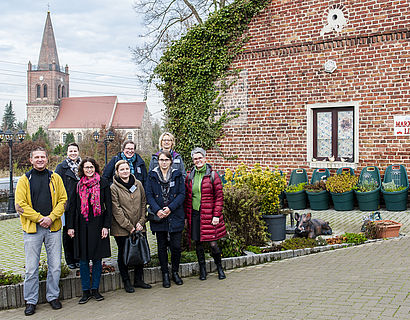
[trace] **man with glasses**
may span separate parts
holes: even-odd
[[[131,173],[143,184],[144,188],[146,183],[147,177],[147,171],[144,160],[135,152],[136,144],[131,140],[126,140],[123,144],[121,152],[114,156],[104,169],[103,176],[105,178],[112,184],[113,182],[113,177],[115,174],[115,164],[120,160],[124,160],[128,162],[130,166]]]
[[[62,225],[61,218],[63,214],[67,196],[62,179],[58,174],[52,172],[47,169],[48,159],[46,150],[40,146],[30,152],[30,162],[33,168],[19,179],[16,189],[15,205],[19,208],[20,218],[24,235],[23,233],[25,256],[25,263],[24,298],[26,302],[25,315],[28,316],[34,314],[38,300],[39,280],[39,264],[42,245],[44,243],[47,254],[47,263],[48,267],[46,287],[46,298],[53,309],[61,309],[62,305],[58,299],[60,291],[59,284],[61,269],[61,255],[62,251],[61,236],[61,229]]]

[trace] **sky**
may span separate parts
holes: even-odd
[[[49,10],[55,36],[60,66],[69,65],[70,83],[70,97],[110,95],[117,95],[119,102],[144,101],[144,86],[138,81],[139,67],[134,63],[130,48],[134,47],[141,39],[138,35],[141,28],[142,17],[133,8],[133,0],[50,0],[46,1],[20,0],[0,0],[0,116],[3,117],[4,107],[11,99],[18,122],[26,119],[27,88],[27,65],[30,60],[33,65],[37,65],[40,51],[42,37],[48,9]],[[153,88],[149,92],[147,100],[148,107],[153,117],[161,120],[163,106],[160,93]]]

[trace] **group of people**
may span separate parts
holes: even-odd
[[[182,285],[183,281],[178,273],[181,255],[182,232],[187,226],[187,233],[195,244],[200,273],[199,280],[207,280],[204,241],[210,244],[211,254],[216,264],[219,280],[226,277],[222,268],[221,255],[217,240],[227,235],[222,213],[223,203],[222,181],[218,175],[206,161],[206,151],[196,147],[191,153],[194,166],[191,171],[186,173],[182,157],[174,151],[175,139],[171,133],[165,132],[159,138],[160,151],[152,156],[148,172],[143,160],[136,152],[136,145],[131,139],[124,142],[121,151],[107,164],[102,173],[96,160],[89,157],[81,158],[79,147],[76,143],[68,144],[67,158],[57,166],[54,172],[47,170],[48,158],[46,149],[39,147],[31,151],[30,158],[32,169],[20,178],[16,190],[16,208],[20,215],[23,232],[26,261],[26,270],[24,283],[25,315],[34,315],[38,298],[39,277],[38,272],[41,249],[43,242],[46,248],[48,267],[46,290],[46,298],[53,309],[60,309],[59,291],[62,245],[68,267],[72,269],[79,268],[83,294],[78,303],[83,304],[93,298],[98,301],[105,299],[98,291],[102,270],[102,259],[111,256],[110,235],[114,236],[118,249],[118,267],[126,292],[133,293],[137,287],[149,289],[150,285],[144,282],[142,265],[135,266],[133,286],[123,257],[127,238],[135,232],[139,232],[146,237],[146,221],[150,220],[150,228],[156,237],[163,287],[170,288],[171,280],[177,285]],[[171,273],[168,266],[168,247],[171,253]]]

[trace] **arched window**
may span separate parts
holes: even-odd
[[[67,138],[67,134],[66,133],[62,133],[62,143],[65,144]]]
[[[66,97],[65,87],[63,85],[62,87],[62,96],[63,98]]]
[[[127,134],[127,139],[129,140],[133,140],[133,136],[131,132],[130,132],[128,133]]]
[[[79,132],[77,134],[77,142],[80,143],[82,142],[82,134],[83,133]]]
[[[43,86],[43,97],[46,98],[48,96],[47,91],[47,86],[45,83]]]
[[[59,100],[61,97],[61,85],[59,85],[58,87],[57,94]]]
[[[36,86],[36,98],[41,98],[41,87],[38,83]]]

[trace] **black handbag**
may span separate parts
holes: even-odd
[[[132,266],[143,265],[150,262],[151,258],[150,253],[150,249],[146,237],[139,231],[138,231],[131,234],[127,239],[125,244],[124,253],[124,264],[128,266]]]
[[[147,220],[151,222],[160,222],[161,220],[161,219],[157,214],[153,212],[150,206],[148,206],[147,211]]]

